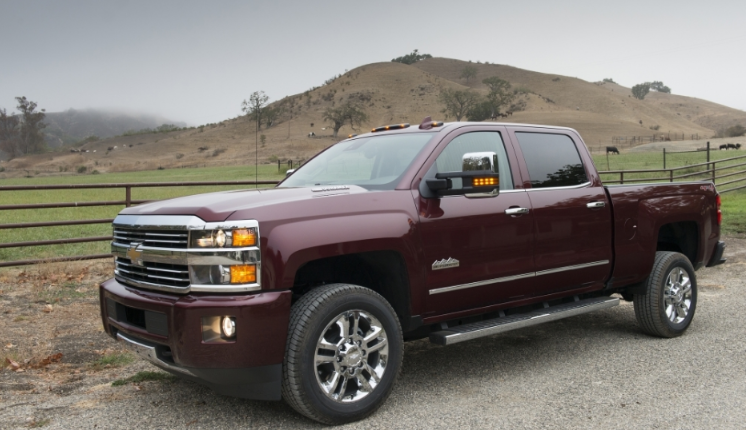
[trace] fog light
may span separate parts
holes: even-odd
[[[239,284],[252,283],[256,282],[256,265],[238,265],[236,266],[231,266],[230,270],[231,284]]]
[[[235,323],[235,317],[224,316],[222,317],[221,326],[222,333],[225,338],[233,338],[236,332]]]

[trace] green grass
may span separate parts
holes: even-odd
[[[594,163],[599,171],[634,170],[642,170],[663,169],[663,159],[662,152],[641,152],[639,153],[623,153],[619,155],[607,155],[599,154],[593,155]],[[679,168],[707,162],[705,152],[698,152],[676,153],[668,152],[666,159],[666,168]],[[667,172],[659,173],[624,173],[625,181],[629,179],[648,179],[652,182],[658,180],[668,180],[669,176]],[[746,166],[742,166],[720,172],[720,170],[730,165],[746,163],[746,158],[738,160],[726,161],[717,164],[718,176],[724,173],[731,173],[746,170]],[[742,152],[734,153],[734,151],[711,151],[711,161],[716,161],[746,155]],[[706,166],[702,166],[674,171],[675,176],[707,170]],[[718,179],[715,184],[742,177],[744,182],[725,186],[728,188],[732,186],[746,185],[746,174],[729,178]],[[619,181],[620,174],[602,174],[602,181]],[[699,180],[708,179],[712,173],[702,173],[704,174],[678,180]]]
[[[253,180],[255,176],[254,166],[231,166],[188,169],[179,169],[58,177],[16,178],[0,180],[0,186],[19,185],[75,184],[100,183],[218,181]],[[125,200],[125,189],[82,189],[76,190],[0,191],[0,201],[2,205],[65,202]],[[12,223],[114,218],[124,206],[98,206],[67,208],[0,211],[0,224]],[[0,243],[112,235],[110,223],[89,225],[0,230]],[[106,241],[89,243],[11,248],[0,249],[0,261],[5,261],[107,253],[111,250]],[[237,186],[214,186],[138,188],[132,190],[132,200],[157,200],[215,191],[252,188],[247,185]],[[276,165],[261,165],[259,169],[259,181],[280,181],[284,176],[284,172],[278,172]]]
[[[112,386],[122,386],[131,383],[139,383],[147,381],[172,382],[178,379],[174,376],[166,373],[160,372],[146,371],[142,371],[130,377],[116,380],[112,382]]]
[[[112,367],[119,367],[124,366],[130,364],[134,362],[134,358],[131,354],[127,353],[111,353],[100,358],[92,363],[92,367],[99,369],[107,366]]]
[[[86,291],[82,292],[78,290],[84,285],[72,281],[68,281],[54,287],[50,286],[40,291],[39,295],[39,299],[49,303],[54,303],[69,300],[77,299],[94,296],[98,292],[94,289],[90,288]]]
[[[727,234],[737,235],[741,236],[746,235],[746,189],[727,193],[721,195],[723,219],[723,231]]]

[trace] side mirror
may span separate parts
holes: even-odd
[[[439,196],[472,194],[482,196],[494,196],[499,188],[499,176],[497,160],[497,155],[493,152],[476,152],[464,154],[462,158],[462,172],[457,172],[437,173],[434,179],[427,179],[426,183],[429,189]],[[457,189],[453,189],[453,178],[460,178],[462,183],[462,187]]]
[[[286,177],[288,177],[297,169],[290,169],[286,171]]]
[[[462,156],[462,169],[464,172],[471,171],[489,171],[497,173],[497,155],[493,152],[476,152],[472,153],[467,153]]]

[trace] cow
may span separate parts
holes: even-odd
[[[608,154],[610,153],[619,155],[620,154],[618,149],[616,147],[612,146],[607,146],[606,149],[606,153]]]
[[[727,149],[729,150],[731,149],[736,150],[737,148],[735,144],[729,143],[727,145]]]
[[[727,144],[723,144],[719,146],[719,150],[727,150],[728,148]]]
[[[506,111],[506,115],[509,116],[510,116],[514,113],[511,111]]]
[[[738,144],[735,144],[736,149],[739,150],[741,148],[741,144],[740,143],[736,143]]]
[[[309,138],[314,137],[316,136],[314,132],[309,132],[308,135]]]

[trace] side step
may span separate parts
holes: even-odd
[[[458,326],[431,333],[429,337],[431,342],[440,345],[445,346],[481,337],[487,336],[557,320],[594,311],[619,305],[619,298],[602,297],[582,300],[550,307],[521,314],[512,315]]]

